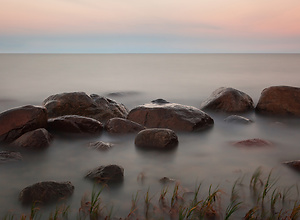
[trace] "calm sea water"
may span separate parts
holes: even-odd
[[[228,115],[209,113],[215,120],[215,126],[208,131],[196,133],[178,133],[179,145],[174,151],[169,152],[141,151],[134,146],[134,135],[112,136],[105,133],[98,137],[78,140],[56,139],[49,148],[41,152],[23,152],[24,161],[0,164],[0,217],[10,210],[16,213],[29,213],[29,208],[21,206],[18,200],[18,194],[25,187],[39,181],[53,180],[58,181],[71,181],[75,186],[74,195],[63,203],[70,204],[72,212],[77,213],[83,195],[92,191],[93,183],[83,178],[87,171],[100,165],[115,164],[123,166],[125,170],[125,179],[122,185],[103,191],[103,200],[114,207],[114,215],[125,216],[129,213],[132,195],[140,192],[142,202],[144,193],[149,189],[151,195],[158,196],[162,187],[158,180],[165,176],[178,180],[184,189],[193,191],[196,183],[203,182],[204,191],[211,184],[220,187],[229,194],[234,181],[244,175],[246,183],[256,168],[262,166],[266,176],[272,168],[275,177],[280,177],[278,184],[284,187],[300,182],[300,175],[281,164],[283,161],[300,159],[300,148],[299,141],[300,123],[299,119],[267,118],[252,113],[242,114],[255,122],[249,125],[226,124],[223,120]],[[286,85],[300,87],[300,54],[211,54],[207,55],[195,54],[159,54],[64,55],[0,54],[0,110],[3,111],[13,107],[29,104],[41,105],[42,101],[50,95],[63,92],[82,91],[107,96],[126,105],[129,110],[136,106],[158,98],[162,98],[172,102],[198,107],[214,90],[222,86],[232,87],[245,92],[257,103],[261,92],[264,88],[275,85]],[[262,138],[272,142],[276,145],[270,148],[249,150],[236,148],[230,145],[231,141],[243,140],[248,138]],[[114,147],[106,152],[88,149],[85,144],[96,140],[114,143]],[[55,209],[55,205],[42,208],[44,212]],[[110,96],[110,93],[121,93],[117,96]],[[251,200],[246,194],[244,200]],[[144,176],[144,180],[140,181],[140,176]],[[0,150],[6,149],[0,145]]]

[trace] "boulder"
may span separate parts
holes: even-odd
[[[57,133],[72,134],[88,134],[95,135],[99,134],[103,131],[103,127],[102,123],[92,118],[84,117],[85,116],[71,115],[64,115],[66,116],[55,117],[57,118],[52,118],[48,120],[48,129],[53,132]]]
[[[249,139],[236,142],[233,143],[234,146],[247,147],[266,147],[274,145],[269,141],[264,140],[255,138],[256,139]]]
[[[256,112],[264,114],[274,115],[289,116],[295,116],[300,117],[300,88],[298,87],[282,86],[274,86],[264,89],[262,92],[260,98],[256,107]]]
[[[4,162],[15,161],[22,160],[22,157],[20,153],[18,152],[17,152],[1,151],[0,154],[0,163]]]
[[[113,145],[114,144],[104,142],[102,141],[99,141],[95,142],[89,143],[88,147],[92,149],[94,149],[102,151],[106,151],[110,149]]]
[[[40,202],[44,203],[53,202],[60,199],[70,196],[73,192],[74,191],[74,187],[71,182],[61,182],[48,181],[44,182],[40,182],[27,187],[22,190],[19,195],[19,200],[23,203],[27,203]]]
[[[290,161],[282,163],[298,171],[300,171],[300,160],[293,160],[295,161]]]
[[[43,128],[47,126],[47,112],[45,108],[31,105],[14,108],[1,113],[0,116],[0,141],[11,142],[27,132],[40,128]]]
[[[11,145],[22,148],[36,150],[43,149],[49,147],[50,144],[52,140],[52,136],[51,135],[47,130],[43,128],[40,128],[33,131],[28,132],[24,134],[17,139],[11,143]]]
[[[229,123],[244,124],[248,124],[252,123],[252,120],[249,119],[238,115],[231,115],[224,119],[225,122]]]
[[[171,129],[157,128],[153,128],[151,129],[147,129],[140,131],[137,135],[135,139],[135,145],[138,147],[149,149],[159,149],[163,150],[164,149],[168,149],[176,147],[178,144],[178,138],[174,131],[170,130]]]
[[[109,120],[108,120],[105,126],[105,129],[110,133],[122,134],[127,133],[131,133],[138,132],[144,129],[145,129],[145,127],[137,123],[126,119],[120,118],[113,118]]]
[[[210,110],[223,112],[230,113],[245,112],[254,109],[254,104],[252,98],[248,95],[243,92],[240,91],[233,88],[221,87],[213,92],[211,96],[206,100],[202,103],[200,109],[205,110]]]
[[[102,97],[98,95],[94,94],[90,95],[90,96],[83,92],[73,92],[71,93],[63,93],[50,96],[43,101],[43,105],[47,108],[49,117],[52,118],[61,116],[66,115],[78,115],[93,118],[101,122],[105,122],[111,118],[118,117],[122,118],[126,118],[128,111],[124,105],[120,104],[113,100],[108,98]]]
[[[145,104],[137,107],[131,110],[128,115],[126,119],[133,121],[142,125],[148,128],[168,128],[177,131],[196,131],[205,129],[211,127],[214,123],[213,119],[209,115],[197,108],[190,106],[183,105],[174,103],[167,103],[160,101],[159,103],[155,102],[156,103]]]
[[[122,182],[124,178],[124,168],[120,166],[116,165],[109,165],[105,166],[101,166],[90,171],[88,173],[86,176],[86,178],[88,178],[100,183],[115,183]]]

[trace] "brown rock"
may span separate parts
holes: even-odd
[[[111,118],[117,117],[126,118],[128,111],[124,105],[118,103],[111,99],[103,97],[93,94],[89,96],[83,92],[74,92],[70,93],[64,93],[53,95],[44,100],[43,105],[47,108],[49,117],[52,118],[65,115],[78,115],[93,118],[101,122],[105,122]]]
[[[211,96],[205,101],[202,103],[200,109],[205,110],[209,110],[225,112],[230,113],[245,112],[254,109],[254,104],[252,98],[248,95],[243,92],[240,91],[232,88],[221,87],[213,92]]]
[[[60,182],[49,181],[45,182],[40,182],[27,187],[22,190],[19,195],[19,200],[23,203],[27,203],[40,202],[45,203],[50,202],[70,196],[73,192],[74,190],[74,186],[70,183],[72,182]]]
[[[259,139],[246,139],[248,140],[237,141],[239,142],[234,142],[233,145],[243,147],[266,147],[274,145],[270,142],[265,140]]]
[[[208,128],[212,126],[214,122],[212,118],[204,112],[194,107],[172,103],[152,103],[139,106],[131,110],[128,115],[126,119],[136,122],[149,128],[168,128],[177,131],[195,131],[202,130]]]
[[[108,120],[105,126],[106,130],[110,133],[115,133],[119,134],[130,133],[138,132],[144,129],[145,129],[145,127],[137,123],[126,119],[120,118],[113,118],[109,120]]]
[[[33,131],[28,132],[24,134],[17,139],[13,142],[12,143],[13,146],[29,149],[36,150],[47,148],[50,144],[52,140],[52,136],[50,134],[47,130],[43,128],[40,128]]]
[[[22,160],[22,157],[20,153],[19,152],[15,152],[1,151],[0,154],[0,163],[4,162],[15,161]]]
[[[120,166],[116,165],[108,165],[106,166],[101,166],[90,171],[88,173],[86,176],[86,178],[92,179],[98,182],[103,183],[113,183],[122,182],[124,177],[124,168]]]
[[[256,111],[259,113],[267,114],[271,115],[294,116],[300,117],[300,88],[296,87],[284,86],[274,86],[264,89],[262,92],[260,98],[256,107]]]
[[[11,142],[27,132],[40,128],[43,128],[47,126],[47,113],[46,108],[30,105],[20,107],[11,109],[1,113],[0,116],[0,141]]]
[[[292,168],[298,171],[300,171],[300,160],[296,160],[292,161],[284,162],[283,164],[287,165]]]
[[[242,116],[236,115],[231,115],[224,119],[224,121],[228,123],[243,124],[249,124],[253,122],[253,121],[249,119]]]
[[[168,149],[176,147],[178,144],[178,138],[174,131],[170,130],[171,129],[157,128],[153,128],[151,129],[147,129],[140,131],[137,135],[135,139],[135,144],[137,147],[155,149],[159,149],[163,150],[164,149]]]

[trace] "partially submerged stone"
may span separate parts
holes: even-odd
[[[241,147],[266,147],[273,146],[273,144],[269,141],[268,141],[261,139],[255,138],[253,139],[249,139],[236,142],[233,143],[233,145]]]
[[[282,163],[300,172],[300,160],[296,160],[292,161],[289,161]]]
[[[120,166],[116,165],[108,165],[106,166],[101,166],[94,169],[88,172],[88,173],[86,176],[86,178],[88,178],[100,183],[115,183],[122,182],[124,178],[124,168]]]
[[[113,118],[109,120],[108,120],[105,126],[105,128],[109,133],[120,134],[131,133],[138,132],[144,129],[145,129],[145,127],[137,123],[126,119],[120,118]]]
[[[249,124],[253,122],[253,121],[249,119],[242,116],[236,115],[231,115],[224,119],[225,122],[229,123],[244,124]]]
[[[168,177],[164,177],[160,179],[159,182],[163,184],[166,184],[175,182],[177,180]]]
[[[173,148],[177,146],[178,144],[178,138],[175,132],[169,129],[159,128],[153,128],[151,129],[147,129],[140,131],[137,135],[135,139],[135,144],[137,147],[149,149],[157,149],[161,150]]]
[[[94,94],[90,95],[90,96],[83,92],[72,92],[70,93],[62,93],[50,96],[44,100],[43,105],[47,108],[49,117],[52,118],[61,116],[66,115],[78,115],[93,118],[101,122],[105,122],[111,118],[117,117],[126,118],[128,111],[124,105],[117,102],[111,99]]]
[[[13,161],[17,161],[22,160],[22,156],[21,153],[17,152],[1,151],[0,154],[0,163]]]
[[[63,182],[47,181],[45,182],[40,182],[27,187],[22,190],[19,195],[19,200],[23,203],[27,203],[29,204],[34,202],[38,202],[45,203],[52,202],[68,197],[73,194],[74,188],[74,187],[71,182]]]
[[[88,147],[92,149],[94,149],[102,151],[106,151],[110,149],[113,145],[114,144],[104,142],[102,141],[99,141],[95,142],[89,143]]]
[[[207,114],[199,109],[189,106],[173,103],[166,103],[160,101],[159,103],[155,102],[156,103],[145,104],[137,107],[131,110],[128,115],[127,119],[138,123],[148,128],[167,128],[171,129],[175,131],[196,131],[206,129],[212,126],[214,123],[213,119]]]
[[[25,106],[14,108],[1,113],[0,116],[0,141],[11,142],[27,132],[40,128],[45,128],[47,125],[47,112],[45,108],[37,106],[28,105]]]
[[[300,88],[298,87],[282,86],[274,86],[264,89],[262,92],[260,98],[256,107],[256,112],[269,115],[293,116],[295,116],[300,117]]]
[[[201,104],[200,109],[205,110],[219,111],[221,112],[232,113],[245,112],[254,109],[254,104],[252,98],[244,92],[237,90],[233,88],[221,87],[213,92],[210,97]]]

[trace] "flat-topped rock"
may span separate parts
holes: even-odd
[[[219,111],[221,112],[232,113],[245,112],[254,109],[254,104],[252,98],[244,92],[237,90],[233,88],[221,87],[213,92],[210,97],[201,104],[200,109],[205,110]]]
[[[300,88],[298,87],[282,86],[274,86],[264,89],[262,92],[260,98],[256,107],[256,112],[269,115],[293,116],[295,116],[300,117]]]
[[[127,117],[130,120],[138,123],[148,128],[167,128],[171,129],[175,131],[196,131],[206,129],[210,127],[214,124],[214,120],[207,114],[199,109],[195,108],[195,107],[178,104],[159,101],[160,102],[156,102],[142,105],[135,108],[130,111]]]
[[[239,141],[233,143],[234,146],[243,147],[266,147],[273,146],[273,145],[270,141],[262,140],[264,139],[255,138],[254,139],[250,139]]]
[[[144,129],[145,129],[145,127],[137,123],[126,119],[120,118],[113,118],[109,120],[108,120],[105,126],[106,131],[110,133],[121,134],[138,132]]]

